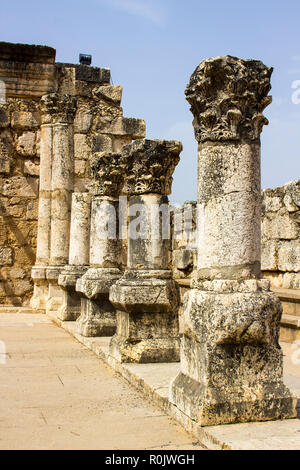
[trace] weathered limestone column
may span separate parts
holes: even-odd
[[[91,162],[91,169],[95,181],[91,212],[90,259],[90,269],[76,282],[76,291],[82,295],[81,302],[81,314],[77,321],[77,331],[84,336],[112,336],[116,329],[116,314],[115,309],[109,300],[109,288],[122,274],[122,244],[119,235],[119,197],[122,188],[125,169],[122,155],[118,153],[95,153]]]
[[[199,143],[198,158],[198,256],[197,277],[194,281],[194,288],[185,295],[183,310],[183,334],[181,348],[181,371],[171,385],[171,400],[183,413],[203,426],[229,423],[290,418],[295,416],[296,399],[282,382],[282,352],[278,342],[279,336],[279,325],[282,309],[279,300],[269,289],[269,282],[260,278],[260,215],[261,209],[260,186],[260,135],[263,125],[268,123],[262,112],[271,101],[268,95],[272,70],[259,61],[239,59],[228,56],[203,61],[192,75],[186,93],[194,118],[195,136]]]
[[[58,284],[58,278],[61,271],[62,267],[68,264],[70,227],[71,199],[73,189],[74,169],[73,142],[73,126],[74,114],[76,110],[76,99],[69,95],[59,95],[55,93],[45,96],[52,108],[52,134],[52,163],[51,186],[51,226],[50,257],[49,266],[46,272],[46,276],[49,282],[49,290],[46,310],[56,310],[61,306],[63,290]]]
[[[64,267],[58,279],[58,285],[63,288],[63,303],[61,307],[58,311],[58,318],[63,321],[73,321],[77,319],[81,311],[81,295],[75,291],[76,281],[85,273],[88,268],[89,262],[90,226],[91,198],[91,194],[87,193],[79,193],[77,192],[72,194],[71,220],[70,233],[69,264]]]
[[[179,360],[178,310],[179,298],[177,287],[168,268],[168,249],[169,243],[168,234],[164,234],[160,227],[167,223],[167,233],[170,226],[168,218],[169,212],[167,195],[171,193],[172,174],[178,162],[182,146],[180,142],[159,140],[138,140],[123,147],[123,154],[128,160],[127,178],[125,188],[129,198],[129,217],[127,269],[122,278],[111,287],[109,299],[117,310],[117,331],[110,344],[110,354],[121,362],[170,362]],[[160,213],[159,206],[163,209]]]
[[[52,163],[52,118],[51,113],[52,107],[46,96],[41,98],[41,124],[40,147],[40,169],[39,192],[38,225],[36,262],[32,269],[31,273],[34,283],[34,292],[30,302],[31,307],[37,309],[41,308],[45,310],[48,293],[48,281],[46,278],[46,269],[49,264],[50,256],[51,213],[51,185]]]

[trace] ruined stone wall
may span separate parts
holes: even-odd
[[[7,103],[0,108],[0,166],[1,204],[0,227],[0,303],[20,304],[24,300],[29,298],[32,288],[30,277],[30,271],[35,259],[37,228],[39,165],[40,118],[38,110],[38,103],[32,99],[20,99],[8,98]]]
[[[55,63],[55,50],[46,46],[31,46],[19,44],[0,43],[0,83],[5,85],[5,96],[1,95],[0,104],[0,206],[0,304],[27,305],[32,295],[33,285],[30,273],[36,259],[37,225],[39,193],[41,102],[41,97],[52,93],[56,94],[59,103],[69,98],[75,99],[75,112],[73,126],[73,191],[84,192],[91,190],[90,157],[92,152],[117,151],[134,139],[145,137],[145,123],[142,119],[124,118],[121,106],[122,86],[110,86],[110,70],[91,66],[59,63]],[[57,113],[62,113],[64,109],[57,109]]]
[[[16,44],[0,43],[0,76],[2,94],[0,108],[0,303],[19,305],[28,302],[32,289],[32,282],[30,276],[31,267],[35,261],[36,245],[39,182],[40,126],[39,97],[54,90],[55,58],[55,50],[45,46],[31,46]]]
[[[262,246],[262,263],[261,265],[263,277],[269,279],[272,287],[283,288],[300,289],[300,180],[288,183],[284,186],[273,189],[266,189],[262,191],[262,222],[261,226]],[[172,236],[172,267],[174,278],[180,281],[181,285],[188,285],[197,263],[197,252],[194,244],[195,234],[183,233],[182,236],[173,231]],[[188,203],[193,205],[193,230],[196,226],[196,203]],[[183,208],[176,209],[183,214]],[[192,242],[187,242],[189,237]]]
[[[300,289],[300,180],[288,183],[284,186],[273,189],[265,189],[262,193],[262,269],[264,277],[270,279],[272,286],[278,288],[287,288]]]

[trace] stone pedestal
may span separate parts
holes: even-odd
[[[269,282],[260,279],[260,213],[261,209],[260,188],[260,134],[263,124],[268,124],[261,111],[272,101],[268,95],[272,70],[258,61],[243,60],[227,56],[203,61],[191,77],[186,93],[194,118],[195,136],[199,143],[198,164],[198,258],[197,273],[191,291],[185,294],[183,309],[183,333],[181,347],[181,371],[171,384],[170,399],[182,412],[203,426],[229,423],[290,418],[295,416],[296,399],[282,382],[282,353],[279,343],[279,323],[282,311],[280,301],[269,289]]]
[[[172,280],[171,272],[168,268],[169,222],[169,211],[167,194],[171,191],[172,174],[177,163],[182,146],[178,141],[142,140],[124,147],[122,152],[127,158],[127,175],[125,189],[129,197],[129,217],[127,269],[123,277],[111,287],[109,299],[117,310],[117,331],[110,344],[110,354],[121,362],[171,362],[179,360],[178,307],[179,303],[179,295],[176,283]]]
[[[63,303],[58,312],[58,318],[64,321],[73,321],[77,319],[81,311],[81,295],[75,289],[77,280],[82,277],[88,268],[89,260],[90,226],[91,195],[88,193],[72,193],[72,199],[71,218],[70,237],[69,264],[64,267],[58,279],[58,283],[63,289]]]
[[[118,153],[95,153],[91,162],[91,168],[94,179],[94,195],[92,200],[90,246],[90,269],[76,282],[76,291],[81,294],[81,314],[77,321],[77,328],[79,333],[84,336],[112,336],[116,330],[116,314],[115,309],[109,300],[109,289],[114,282],[119,279],[122,274],[122,245],[119,236],[119,202],[118,197],[123,185],[124,168],[122,155]]]

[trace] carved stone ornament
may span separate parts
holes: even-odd
[[[51,124],[59,123],[63,123],[72,124],[73,122],[77,104],[76,98],[70,95],[60,95],[56,93],[51,93],[42,97],[40,101],[40,106],[42,122],[44,124],[53,123]]]
[[[267,95],[271,88],[270,79],[273,69],[264,65],[260,60],[244,60],[229,56],[224,56],[205,60],[199,65],[191,76],[190,81],[185,92],[187,100],[190,104],[194,119],[193,123],[196,140],[200,143],[207,141],[221,141],[245,139],[252,140],[258,139],[264,125],[269,123],[261,112],[271,103],[272,97]]]
[[[139,139],[130,144],[123,147],[123,155],[127,157],[128,165],[125,190],[129,195],[134,195],[150,193],[155,193],[165,195],[171,194],[172,176],[175,168],[179,161],[179,155],[182,150],[182,144],[178,141]]]
[[[126,169],[126,159],[121,153],[101,152],[97,152],[92,155],[90,164],[91,166],[91,172],[94,180],[93,187],[94,195],[118,197],[119,196],[123,186]]]

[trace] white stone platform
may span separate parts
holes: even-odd
[[[169,385],[171,380],[177,373],[180,367],[180,363],[144,364],[121,364],[109,355],[109,344],[110,338],[102,337],[84,337],[76,333],[75,322],[62,322],[58,320],[54,312],[49,314],[50,318],[92,351],[150,399],[177,421],[188,431],[197,438],[200,443],[210,449],[239,450],[254,450],[258,449],[275,450],[300,450],[300,409],[298,408],[298,419],[252,423],[242,423],[226,425],[202,427],[181,412],[169,402]],[[300,345],[298,346],[299,350],[295,349],[295,344],[282,343],[284,358],[285,383],[291,388],[298,398],[298,406],[300,402]]]

